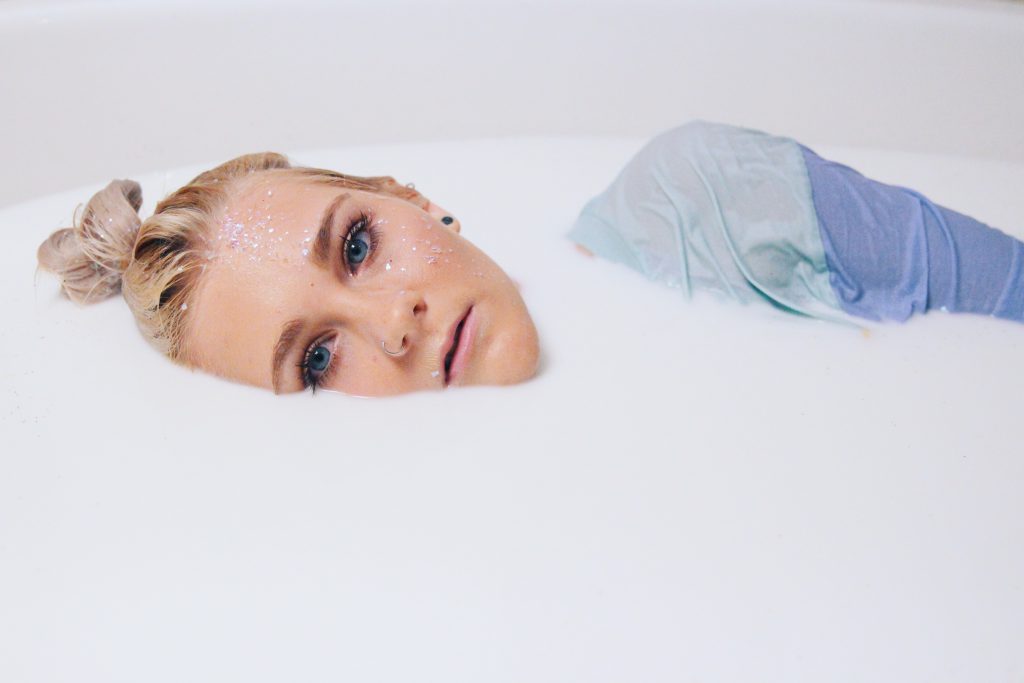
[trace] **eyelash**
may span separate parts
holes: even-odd
[[[365,265],[375,252],[379,241],[379,231],[372,223],[372,216],[365,211],[361,211],[350,221],[341,245],[341,258],[350,274],[354,275],[359,269]],[[329,379],[337,364],[335,358],[337,350],[332,350],[328,366],[316,377],[310,367],[310,362],[313,354],[317,348],[328,343],[329,339],[321,338],[316,340],[308,346],[299,365],[303,388],[310,388],[314,395],[317,388]],[[353,268],[349,266],[346,255],[353,236],[361,230],[367,231],[370,238],[370,250],[365,260]]]
[[[373,216],[365,211],[360,211],[349,224],[341,245],[341,258],[350,274],[354,275],[360,269],[368,264],[376,251],[379,240],[379,230],[373,223]],[[347,258],[348,248],[355,234],[364,230],[368,233],[370,238],[369,251],[364,261],[354,267],[349,266]]]
[[[303,388],[310,388],[315,395],[316,388],[329,380],[336,366],[335,356],[336,354],[336,349],[331,351],[331,356],[327,366],[318,376],[314,375],[310,367],[310,362],[313,354],[318,347],[329,345],[330,338],[322,338],[313,342],[306,350],[303,356],[303,359],[298,365],[300,372]]]

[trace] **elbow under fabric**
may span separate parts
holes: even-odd
[[[622,263],[663,284],[679,288],[687,295],[701,288],[745,303],[762,302],[783,310],[836,321],[850,321],[852,316],[876,320],[900,320],[931,308],[988,314],[1024,321],[1024,244],[968,217],[935,205],[914,191],[875,182],[842,165],[827,161],[790,139],[719,124],[693,122],[655,137],[628,163],[609,188],[586,204],[569,237],[602,257]]]
[[[824,159],[802,147],[833,288],[844,310],[853,315],[876,320],[905,320],[913,314],[933,309],[991,315],[1024,322],[1024,243],[977,220],[935,204],[917,192],[868,179],[852,168]]]

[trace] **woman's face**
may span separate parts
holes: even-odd
[[[514,283],[490,258],[459,235],[459,222],[445,224],[445,211],[423,199],[422,206],[392,196],[331,186],[283,173],[267,173],[252,182],[231,201],[213,233],[213,253],[192,304],[189,343],[195,365],[221,376],[284,393],[315,386],[367,397],[458,385],[515,383],[528,379],[536,372],[539,352],[536,330]]]

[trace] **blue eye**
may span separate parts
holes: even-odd
[[[321,345],[314,348],[306,363],[308,369],[314,372],[321,373],[328,367],[331,357],[331,352],[326,346]]]
[[[312,388],[314,392],[326,378],[332,369],[332,352],[327,344],[319,342],[309,348],[299,366],[301,370],[301,379],[304,388]]]
[[[350,273],[354,274],[357,269],[363,264],[376,248],[378,241],[378,230],[373,224],[373,217],[368,213],[364,211],[354,217],[350,222],[345,234],[342,246],[342,257]]]
[[[363,262],[371,250],[371,246],[372,240],[369,231],[365,229],[359,229],[350,235],[346,241],[345,248],[346,260],[349,265],[357,265]]]

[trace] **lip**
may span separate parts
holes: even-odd
[[[457,348],[455,348],[450,368],[445,377],[445,385],[447,386],[458,383],[459,379],[464,375],[469,363],[469,358],[476,331],[476,317],[474,313],[475,308],[471,305],[465,314],[453,324],[449,332],[442,361],[442,374],[444,370],[443,360],[452,349],[455,342],[456,332],[461,324],[461,330]]]

